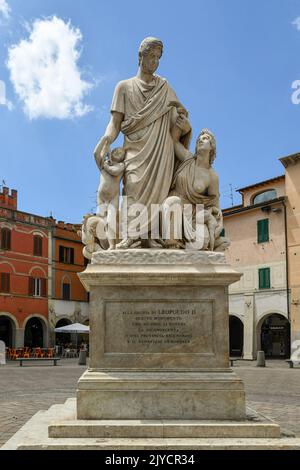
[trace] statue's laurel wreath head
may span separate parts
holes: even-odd
[[[212,165],[216,157],[216,142],[214,134],[208,129],[204,128],[203,128],[200,133],[196,141],[196,148],[195,152],[197,155],[197,150],[199,139],[200,139],[202,135],[206,134],[209,135],[210,139],[211,148],[210,153],[210,164]]]
[[[142,56],[147,54],[152,48],[155,48],[160,47],[161,49],[161,53],[160,57],[162,56],[163,50],[163,43],[160,39],[152,37],[148,37],[144,39],[143,40],[140,45],[138,55],[139,53],[139,64],[140,66],[141,58]]]

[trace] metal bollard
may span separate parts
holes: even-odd
[[[264,351],[258,351],[257,354],[257,362],[256,366],[259,367],[265,367],[265,355]]]

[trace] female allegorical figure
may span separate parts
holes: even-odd
[[[193,204],[193,210],[183,216],[184,239],[184,244],[179,240],[174,240],[166,241],[166,246],[172,248],[181,247],[185,246],[186,248],[222,251],[228,247],[228,240],[220,235],[223,228],[223,221],[222,214],[219,203],[219,181],[218,176],[211,166],[216,156],[216,143],[213,134],[207,129],[203,129],[197,139],[195,155],[190,152],[180,143],[179,138],[180,129],[176,125],[173,130],[172,134],[175,144],[175,153],[180,163],[175,172],[170,193],[164,204],[165,208],[169,208],[179,203],[181,207],[185,204]],[[194,226],[195,228],[196,204],[202,204],[204,207],[204,226],[198,227],[203,233],[203,237],[195,237]],[[185,117],[181,115],[177,122],[184,121]]]

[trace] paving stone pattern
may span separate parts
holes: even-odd
[[[77,359],[62,359],[57,367],[52,366],[50,362],[46,364],[27,364],[21,368],[17,363],[11,362],[4,366],[0,366],[0,446],[6,442],[30,417],[40,410],[49,408],[52,404],[63,403],[67,398],[75,396],[76,384],[78,379],[85,370],[85,366],[78,366]],[[300,438],[300,368],[289,369],[287,364],[283,361],[267,361],[267,368],[257,368],[255,362],[238,361],[234,363],[234,371],[245,381],[247,403],[250,407],[267,416],[280,424],[285,433],[293,433]]]

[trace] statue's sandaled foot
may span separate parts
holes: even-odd
[[[184,246],[183,242],[175,240],[166,240],[164,243],[164,247],[167,249],[183,249],[184,247]]]
[[[163,247],[163,242],[158,241],[151,239],[150,238],[147,242],[148,248],[155,249],[162,249]]]
[[[141,244],[141,240],[134,240],[129,238],[123,240],[119,243],[117,244],[115,248],[118,249],[123,249],[136,248],[140,246]]]

